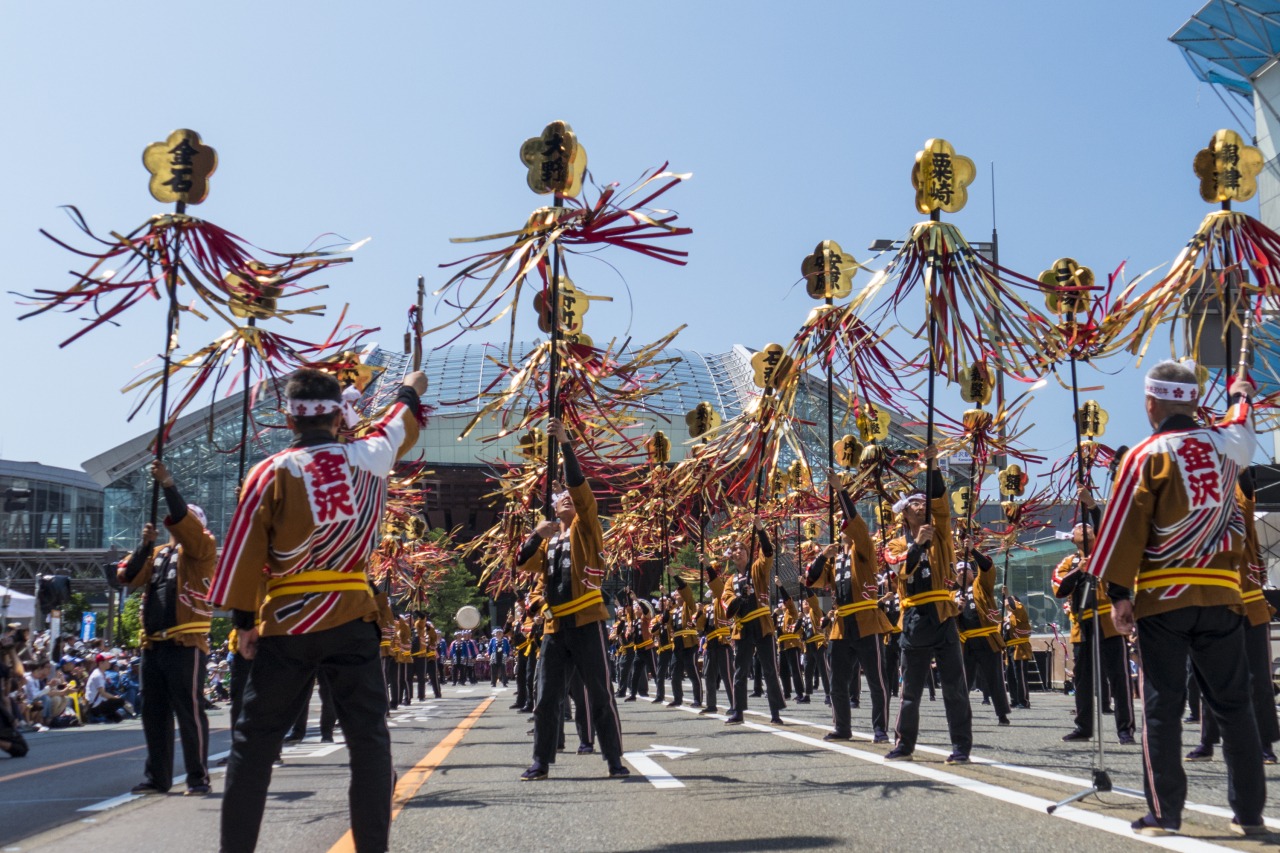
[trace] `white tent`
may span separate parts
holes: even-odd
[[[35,603],[35,597],[15,591],[0,585],[0,597],[7,595],[11,597],[7,614],[9,620],[29,620],[34,617]]]

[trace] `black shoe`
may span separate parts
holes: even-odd
[[[849,732],[844,732],[833,731],[826,733],[823,737],[823,741],[847,741],[852,740],[852,734]]]
[[[1157,837],[1170,835],[1178,832],[1179,827],[1171,827],[1163,825],[1150,813],[1131,823],[1131,829],[1137,834],[1150,837]]]
[[[282,743],[283,746],[292,746],[300,744],[304,740],[304,735],[295,735],[291,734],[290,736],[285,738]]]
[[[878,733],[874,736],[873,743],[878,744],[884,744],[890,742],[888,735],[884,733]]]
[[[988,706],[991,704],[990,699],[988,698],[984,698],[981,703],[981,705]]]
[[[1012,724],[1007,716],[999,716],[998,719],[998,725],[1003,726],[1008,726]]]
[[[650,700],[651,704],[661,704],[665,702],[665,697],[661,696]]]
[[[737,713],[731,713],[724,722],[725,726],[734,725],[741,725],[744,721],[742,715]]]
[[[320,743],[335,743],[334,738],[332,734],[328,735],[322,735],[320,739]]]
[[[885,755],[884,761],[909,761],[913,760],[912,756],[912,752],[905,749],[899,744],[894,747],[890,752]]]
[[[285,762],[281,756],[277,756],[273,762],[272,767],[275,768],[282,768],[286,766]]]
[[[625,697],[624,702],[633,702],[637,701],[637,697],[633,695],[631,696]]]
[[[1199,744],[1184,756],[1184,762],[1203,762],[1212,760],[1214,755],[1214,746],[1205,744]]]
[[[1134,737],[1131,733],[1126,732],[1118,734],[1118,741],[1119,745],[1134,745],[1136,741]]]
[[[1199,723],[1201,718],[1197,715],[1188,715],[1184,720],[1185,723]]]
[[[684,703],[680,700],[674,700],[666,704],[667,707],[679,707]]]
[[[691,702],[689,707],[694,708],[703,708],[702,703],[699,701]]]
[[[749,695],[752,697],[758,698],[763,696],[764,695],[762,691],[756,691],[758,692],[753,692]]]
[[[1104,706],[1102,712],[1104,714],[1114,714],[1114,709],[1110,706]]]
[[[1233,817],[1228,829],[1234,834],[1248,837],[1251,836],[1267,836],[1271,834],[1265,823],[1260,820],[1256,823],[1243,823],[1237,818]]]
[[[508,707],[512,710],[521,710],[523,706],[517,702]]]
[[[783,726],[787,724],[776,714],[773,714],[770,718],[769,722],[774,725]]]
[[[811,702],[810,697],[806,695],[807,696],[801,696],[796,698],[796,702],[799,704],[808,704]]]
[[[188,789],[183,796],[204,796],[211,793],[211,787],[207,784],[201,784],[199,785],[188,785]]]
[[[535,761],[521,776],[521,781],[538,781],[548,779],[548,771],[547,767],[539,762]]]
[[[718,708],[713,706],[711,707],[706,707],[699,711],[699,715],[706,715],[718,713]]]
[[[946,757],[944,764],[948,765],[969,764],[970,762],[970,757],[967,752],[955,751]]]
[[[164,794],[168,793],[168,789],[163,789],[150,782],[145,782],[137,784],[131,789],[130,793],[134,795],[141,795]]]
[[[1263,748],[1262,752],[1263,762],[1264,765],[1277,765],[1277,755],[1269,746]]]
[[[851,709],[856,709],[860,708],[860,703],[857,701],[851,701],[850,705]]]
[[[625,778],[631,775],[630,770],[621,764],[609,766],[609,778]]]
[[[1061,738],[1062,742],[1077,742],[1092,740],[1092,734],[1083,731],[1077,728]]]
[[[577,750],[577,754],[581,755],[590,754],[594,754],[594,748],[592,744],[580,744]]]

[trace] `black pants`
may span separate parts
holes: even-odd
[[[397,673],[400,695],[400,704],[409,705],[412,703],[412,661],[408,662],[399,662],[396,669]]]
[[[632,680],[632,675],[636,662],[636,653],[633,649],[623,654],[621,663],[619,667],[618,679],[617,696],[621,697],[626,695],[631,686]]]
[[[208,745],[208,724],[202,694],[206,656],[199,648],[169,641],[154,644],[143,651],[141,668],[142,720],[147,746],[145,773],[146,780],[161,790],[169,790],[173,780],[174,721],[176,717],[181,738],[188,786],[209,784],[207,765]]]
[[[1027,661],[1014,658],[1010,652],[1011,659],[1008,668],[1008,680],[1013,704],[1028,708],[1030,707],[1029,698],[1029,691],[1027,679]]]
[[[256,845],[274,760],[308,680],[319,670],[332,688],[336,713],[346,737],[351,775],[348,798],[356,851],[379,853],[388,850],[392,795],[395,778],[385,717],[388,701],[379,653],[380,633],[376,624],[355,620],[335,628],[306,635],[261,637],[246,689],[240,722],[234,736],[223,803],[221,826],[221,850],[228,853],[253,850]]]
[[[848,616],[844,627],[845,635],[843,639],[831,641],[832,685],[831,691],[833,727],[838,734],[851,734],[850,690],[854,661],[858,661],[866,674],[870,693],[873,731],[876,736],[886,735],[889,703],[887,686],[884,680],[881,641],[880,635],[873,634],[862,637],[857,636],[856,617]]]
[[[620,763],[622,754],[620,724],[613,695],[608,682],[607,645],[603,623],[596,622],[581,626],[574,625],[571,617],[559,621],[557,633],[545,635],[542,644],[535,710],[535,738],[533,759],[545,765],[551,764],[555,753],[557,729],[562,718],[562,699],[569,667],[575,667],[583,683],[594,736],[598,737],[602,753],[611,766]]]
[[[684,647],[681,640],[677,640],[677,644],[674,653],[672,679],[672,694],[675,702],[682,703],[684,698],[683,687],[683,681],[687,677],[692,684],[693,700],[694,705],[702,705],[702,687],[696,667],[696,647]]]
[[[517,693],[515,703],[519,709],[523,709],[531,705],[529,694],[529,678],[528,674],[529,664],[532,658],[520,652],[516,652],[515,676]]]
[[[1250,688],[1255,717],[1262,745],[1267,747],[1280,740],[1280,726],[1277,721],[1276,705],[1271,671],[1269,622],[1255,626],[1245,624],[1245,644],[1247,661],[1250,672]],[[1216,745],[1221,739],[1215,716],[1202,707],[1201,720],[1201,744]]]
[[[321,737],[331,739],[334,734],[336,718],[331,692],[327,681],[322,672],[317,671],[316,676],[309,680],[305,688],[300,710],[288,735],[289,739],[301,741],[305,738],[309,719],[310,703],[314,688],[318,683],[321,706],[319,725]]]
[[[705,709],[712,711],[717,710],[717,692],[720,684],[724,685],[726,696],[726,706],[731,712],[734,708],[734,681],[732,651],[730,646],[717,640],[709,640],[705,646],[704,676],[706,701]]]
[[[735,654],[734,695],[737,701],[732,708],[733,712],[740,715],[745,714],[748,702],[747,683],[753,664],[759,666],[772,716],[778,714],[785,706],[776,666],[775,638],[773,634],[762,635],[758,619],[747,623],[742,627]]]
[[[806,650],[804,666],[805,670],[806,692],[811,695],[817,688],[820,683],[825,696],[829,697],[831,691],[827,660],[826,644],[821,645],[809,643]]]
[[[1189,654],[1205,701],[1224,737],[1223,751],[1227,772],[1227,799],[1241,824],[1261,824],[1265,793],[1265,781],[1259,736],[1253,709],[1244,636],[1244,619],[1223,606],[1215,607],[1188,607],[1142,618],[1137,625],[1142,667],[1144,782],[1150,812],[1165,826],[1179,827],[1187,786],[1183,764],[1180,717],[1185,703],[1185,663]]]
[[[1117,733],[1132,735],[1135,730],[1134,708],[1129,678],[1128,662],[1124,637],[1117,636],[1103,640],[1101,645],[1102,669],[1104,677],[1110,684]],[[1075,644],[1074,679],[1075,683],[1076,729],[1091,735],[1094,730],[1093,723],[1096,710],[1093,691],[1094,684],[1093,667],[1094,656],[1093,647],[1094,636],[1092,619],[1083,621],[1081,634],[1085,641]]]
[[[968,755],[972,747],[972,717],[960,643],[954,619],[949,619],[942,627],[939,638],[933,645],[920,648],[905,646],[902,651],[904,666],[901,701],[896,730],[899,745],[909,751],[913,751],[918,737],[920,702],[926,679],[932,679],[930,665],[935,659],[941,677],[944,705],[953,750]]]
[[[508,677],[506,671],[505,653],[498,651],[491,658],[490,664],[491,686],[495,686],[500,678],[504,686],[508,686]]]
[[[801,654],[799,648],[791,648],[781,652],[781,657],[786,669],[786,674],[783,678],[784,690],[784,697],[793,688],[797,699],[805,695],[805,689],[801,659]]]
[[[440,686],[435,657],[422,657],[414,659],[415,674],[418,683],[417,690],[419,701],[426,701],[426,682],[430,681],[434,697],[440,699]]]
[[[531,711],[536,701],[536,681],[540,656],[540,646],[531,648],[526,660],[525,672],[526,686],[526,698],[525,707]]]
[[[1010,706],[1003,679],[1001,652],[992,650],[986,637],[979,637],[964,642],[964,666],[969,679],[968,686],[971,691],[975,683],[981,686],[985,694],[991,698],[993,707],[998,718],[1006,718],[1010,712]]]
[[[883,654],[884,665],[883,669],[885,681],[888,685],[892,696],[898,696],[901,671],[901,650],[898,632],[885,635]]]
[[[652,670],[656,668],[656,661],[652,646],[636,650],[631,670],[630,697],[634,699],[639,693],[647,696],[649,686],[648,679]]]
[[[666,680],[669,676],[674,653],[672,649],[656,654],[655,678],[657,683],[657,692],[655,698],[658,701],[665,701],[665,690]]]
[[[385,684],[389,699],[389,709],[398,709],[400,696],[399,685],[398,665],[393,655],[381,656],[381,664]]]
[[[230,729],[234,732],[242,708],[244,688],[247,682],[252,663],[251,661],[241,656],[238,651],[231,657],[229,686],[230,702],[229,717]]]

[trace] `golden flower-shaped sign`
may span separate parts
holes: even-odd
[[[537,427],[532,427],[520,437],[515,451],[522,457],[531,461],[539,461],[545,458],[546,440],[544,431]]]
[[[888,412],[870,404],[863,404],[856,418],[856,425],[862,440],[866,442],[888,439],[891,417]]]
[[[584,328],[584,316],[589,309],[590,301],[577,291],[573,282],[563,275],[558,279],[559,324],[561,333],[566,336],[580,335]],[[544,289],[535,294],[534,305],[538,318],[538,325],[541,331],[550,334],[551,324],[549,306],[549,290]]]
[[[1028,481],[1028,476],[1017,463],[1012,463],[1001,471],[998,476],[999,489],[1001,494],[1006,497],[1017,497],[1023,495]]]
[[[886,501],[877,506],[878,516],[879,528],[886,529],[892,526],[895,520],[892,505]]]
[[[646,447],[650,463],[657,464],[667,464],[670,460],[670,441],[660,429],[646,439]]]
[[[1206,202],[1246,201],[1257,193],[1257,177],[1264,166],[1264,159],[1259,149],[1246,145],[1236,131],[1222,128],[1213,135],[1207,148],[1199,150],[1193,161],[1194,172],[1200,179],[1200,195]]]
[[[751,363],[754,373],[753,380],[756,386],[763,389],[778,389],[788,376],[793,364],[792,358],[786,354],[783,346],[776,343],[770,343],[752,356]]]
[[[251,279],[229,272],[224,280],[230,293],[229,307],[233,315],[242,318],[268,318],[276,312],[278,298],[282,295],[283,288],[280,284],[280,276],[262,275],[262,265],[256,261],[249,261],[249,272],[253,273]]]
[[[984,362],[977,362],[961,370],[960,375],[961,397],[967,402],[985,405],[990,401],[993,389],[992,379],[990,370]]]
[[[151,174],[149,189],[154,198],[163,203],[200,204],[208,196],[208,178],[216,171],[217,159],[215,150],[203,143],[198,133],[188,129],[179,129],[172,132],[164,142],[155,142],[145,148],[143,154],[143,164]]]
[[[858,268],[857,262],[852,255],[845,253],[837,242],[828,240],[818,244],[813,253],[806,257],[802,263],[802,274],[805,278],[807,293],[815,299],[843,298],[848,296],[852,289],[852,280]]]
[[[530,188],[537,194],[557,193],[566,197],[576,197],[580,194],[587,163],[587,154],[569,124],[563,121],[554,121],[546,126],[540,135],[526,140],[520,148],[520,159],[528,168],[527,182]]]
[[[979,432],[987,429],[991,426],[992,420],[992,414],[986,410],[974,408],[976,409],[968,409],[963,413],[962,420],[963,426],[970,432]]]
[[[951,495],[953,507],[956,515],[964,517],[968,517],[970,513],[970,505],[972,492],[970,486],[962,486],[952,491]]]
[[[807,466],[802,459],[794,459],[787,470],[787,477],[790,488],[795,489],[802,489],[807,485],[809,478],[809,471]]]
[[[967,187],[976,178],[976,167],[971,159],[955,153],[953,146],[946,139],[934,138],[926,141],[923,149],[917,153],[911,175],[912,184],[916,191],[916,206],[919,212],[928,214],[938,210],[954,213],[963,209],[967,202]]]
[[[836,441],[833,447],[834,460],[839,467],[851,468],[858,464],[862,454],[863,446],[854,435],[846,435]]]
[[[712,430],[716,429],[721,423],[721,417],[709,402],[704,401],[699,403],[696,407],[686,414],[685,418],[689,434],[693,438],[697,438]]]
[[[806,539],[812,541],[818,538],[820,530],[818,522],[811,519],[803,522],[802,527],[803,534]]]
[[[1107,413],[1095,400],[1087,400],[1081,406],[1076,415],[1077,421],[1081,435],[1091,439],[1103,436],[1110,417]]]
[[[384,371],[384,367],[368,365],[362,362],[360,354],[354,351],[345,351],[321,363],[318,367],[332,373],[344,387],[353,386],[363,393],[375,376]]]
[[[1088,312],[1090,307],[1090,296],[1088,290],[1094,286],[1095,280],[1094,273],[1090,268],[1079,265],[1073,258],[1061,258],[1056,260],[1051,268],[1042,272],[1038,279],[1045,287],[1045,298],[1048,309],[1060,317]]]

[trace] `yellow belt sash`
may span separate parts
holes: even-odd
[[[960,639],[964,641],[992,635],[994,635],[999,631],[1001,626],[997,625],[992,625],[981,628],[959,632]]]
[[[1242,592],[1242,596],[1243,602],[1247,604],[1264,600],[1265,597],[1261,589],[1257,589],[1246,592]]]
[[[583,595],[563,604],[550,606],[552,616],[557,619],[578,613],[597,604],[604,604],[601,590],[591,590]]]
[[[951,591],[943,589],[941,590],[933,590],[915,595],[906,597],[901,603],[903,608],[920,606],[926,604],[953,600]]]
[[[740,618],[735,618],[735,622],[740,626],[765,616],[768,616],[771,612],[768,607],[761,607]]]
[[[697,637],[697,631],[693,629],[684,629],[674,632],[673,636],[674,638],[691,637]]]
[[[659,646],[657,650],[659,654],[666,652],[674,650],[674,643],[670,643],[665,645]]]
[[[820,646],[826,642],[826,637],[822,634],[816,634],[806,640],[805,639],[806,644],[816,644]]]
[[[797,633],[783,633],[777,637],[778,642],[785,642],[800,641],[802,637]]]
[[[1188,567],[1175,567],[1145,572],[1139,575],[1136,590],[1141,591],[1165,588],[1178,585],[1213,586],[1239,590],[1240,586],[1239,574],[1235,571],[1208,568]]]
[[[1030,642],[1030,637],[1022,637],[1020,638],[1015,638],[1011,639],[1006,642],[1007,647],[1012,647],[1020,645],[1029,644]]]
[[[877,600],[871,599],[838,606],[836,610],[837,617],[844,617],[859,612],[872,609],[877,608],[879,604]]]
[[[314,570],[299,572],[282,577],[269,579],[267,583],[267,602],[276,596],[328,592],[363,592],[372,597],[372,591],[364,574],[329,570]]]
[[[634,648],[638,651],[645,649],[651,648],[654,644],[653,639],[648,639],[650,640],[645,640],[639,643],[635,644]]]
[[[147,636],[146,639],[151,642],[164,642],[179,635],[206,634],[211,630],[211,621],[197,621],[177,625],[163,631]]]
[[[1099,615],[1103,615],[1111,613],[1113,609],[1112,605],[1108,603],[1099,605],[1097,611]],[[1093,608],[1085,608],[1082,613],[1078,614],[1078,617],[1081,621],[1091,619],[1093,616]]]
[[[728,636],[730,630],[726,627],[715,628],[713,631],[707,633],[705,637],[707,641],[722,639]]]

